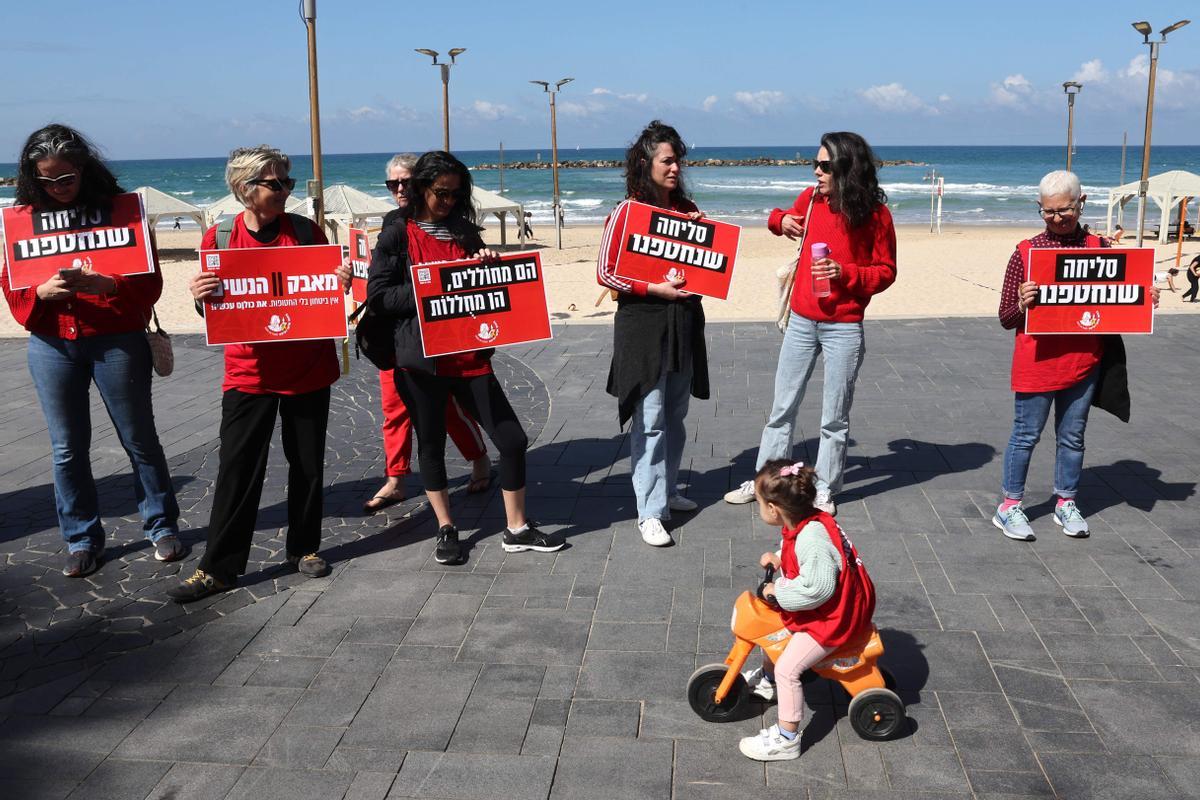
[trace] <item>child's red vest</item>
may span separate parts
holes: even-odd
[[[834,546],[842,555],[842,564],[834,594],[824,604],[814,609],[782,612],[786,627],[793,632],[805,632],[825,648],[836,648],[842,646],[871,622],[875,604],[875,593],[873,584],[853,545],[830,515],[822,511],[799,522],[793,530],[783,529],[783,545],[781,549],[782,572],[785,578],[794,579],[801,573],[795,551],[795,538],[808,522],[815,520],[823,525]]]

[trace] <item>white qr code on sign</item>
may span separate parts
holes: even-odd
[[[431,280],[431,271],[427,268],[422,268],[417,271],[418,282],[422,284],[428,284]]]
[[[220,266],[220,255],[215,253],[206,254],[206,269],[211,270],[217,270]]]

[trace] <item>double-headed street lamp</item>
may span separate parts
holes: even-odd
[[[562,249],[562,213],[559,189],[556,126],[556,110],[555,95],[565,84],[575,80],[569,77],[557,81],[552,89],[549,82],[533,80],[529,82],[542,86],[549,95],[552,143],[553,204],[553,211],[555,223],[557,249]]]
[[[450,152],[449,125],[448,86],[451,66],[455,64],[456,57],[464,52],[467,48],[452,48],[447,52],[452,61],[448,64],[438,62],[439,52],[424,48],[418,48],[414,51],[432,57],[432,65],[440,67],[443,90],[443,151]]]
[[[1066,171],[1070,172],[1072,167],[1073,145],[1073,117],[1075,96],[1081,91],[1082,87],[1081,83],[1074,81],[1067,81],[1062,84],[1068,100],[1068,115],[1067,148]]]
[[[1160,45],[1166,41],[1166,35],[1188,24],[1191,20],[1181,20],[1161,30],[1159,41],[1151,41],[1152,26],[1146,21],[1133,22],[1132,26],[1144,37],[1144,41],[1150,48],[1150,58],[1143,147],[1141,176],[1139,186],[1139,201],[1137,235],[1137,246],[1141,248],[1143,241],[1148,186],[1153,108],[1157,63]]]

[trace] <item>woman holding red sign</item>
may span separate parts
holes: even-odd
[[[757,457],[757,468],[771,460],[791,457],[795,419],[818,356],[824,361],[823,391],[819,446],[816,462],[816,509],[836,515],[835,496],[842,487],[849,436],[849,418],[857,377],[865,352],[863,321],[867,307],[874,295],[887,289],[896,279],[896,234],[884,193],[878,184],[875,154],[863,137],[850,131],[823,134],[814,162],[816,186],[801,193],[790,209],[774,209],[767,222],[772,233],[801,241],[783,343],[779,355],[772,408],[762,434]],[[748,480],[724,496],[727,502],[738,504],[754,500],[754,483]]]
[[[685,421],[691,397],[709,398],[707,355],[704,334],[705,317],[700,297],[681,290],[686,281],[679,279],[652,284],[616,276],[616,264],[631,200],[699,218],[703,215],[688,196],[681,173],[687,148],[675,129],[657,120],[650,122],[625,154],[626,199],[607,217],[597,265],[597,282],[618,292],[618,308],[614,321],[614,344],[607,391],[618,399],[619,425],[630,421],[632,478],[638,510],[638,527],[644,541],[651,546],[669,546],[674,542],[663,525],[673,511],[694,511],[697,503],[678,493],[677,482],[686,436]]]
[[[1016,399],[1012,433],[1003,458],[1002,501],[991,521],[1009,538],[1026,542],[1036,538],[1021,504],[1030,460],[1053,406],[1055,413],[1056,452],[1054,482],[1055,506],[1052,518],[1068,537],[1088,537],[1090,527],[1075,503],[1083,466],[1085,430],[1091,405],[1100,405],[1128,421],[1129,400],[1126,386],[1105,391],[1120,395],[1115,403],[1095,396],[1104,370],[1101,360],[1115,360],[1124,370],[1124,347],[1119,336],[1102,336],[1097,334],[1033,335],[1024,333],[1025,312],[1038,302],[1038,283],[1026,280],[1030,251],[1034,248],[1094,248],[1111,246],[1103,238],[1086,232],[1078,223],[1086,200],[1077,175],[1062,170],[1049,173],[1039,182],[1039,213],[1045,224],[1045,231],[1018,244],[1007,265],[998,312],[1002,328],[1016,330],[1011,371],[1011,385]],[[1151,285],[1147,289],[1158,306],[1159,290]]]
[[[565,546],[561,535],[542,532],[525,515],[525,455],[528,439],[491,367],[492,348],[426,359],[424,355],[410,268],[414,265],[471,258],[494,259],[499,255],[485,248],[476,220],[470,172],[464,164],[448,152],[426,152],[414,165],[407,192],[410,207],[408,218],[383,230],[374,251],[368,279],[368,301],[374,313],[396,317],[396,387],[411,416],[417,435],[421,476],[439,526],[434,556],[438,563],[455,564],[463,559],[458,532],[451,514],[445,466],[446,406],[451,396],[481,424],[499,451],[500,480],[507,521],[501,544],[506,552],[536,551],[553,552]]]
[[[62,269],[36,287],[11,290],[6,257],[0,282],[13,317],[29,331],[28,365],[46,421],[52,447],[57,518],[69,554],[62,573],[69,577],[82,577],[96,570],[105,540],[90,461],[91,429],[89,391],[94,381],[133,468],[136,494],[145,534],[154,545],[157,561],[174,561],[186,554],[176,528],[179,511],[166,460],[156,432],[151,395],[151,352],[143,331],[164,285],[160,270],[138,275],[107,275],[76,267]],[[18,206],[31,206],[35,213],[81,207],[94,212],[109,206],[123,190],[91,145],[77,130],[53,123],[29,136],[20,154],[15,200]]]
[[[319,553],[323,512],[323,469],[331,389],[341,372],[333,339],[226,344],[218,472],[214,488],[206,551],[193,575],[166,593],[177,602],[190,602],[233,587],[247,566],[276,418],[281,418],[281,438],[288,465],[288,525],[285,550],[288,563],[302,575],[319,578],[330,570]],[[212,227],[204,235],[200,250],[287,247],[328,243],[324,233],[306,217],[285,213],[285,205],[296,180],[289,177],[290,159],[277,149],[264,146],[234,149],[225,170],[226,183],[246,209],[231,220]],[[191,281],[190,290],[198,304],[221,289],[221,280],[215,272],[201,271]],[[335,271],[344,291],[349,292],[352,271],[344,262]]]

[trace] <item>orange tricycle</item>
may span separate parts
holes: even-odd
[[[744,710],[750,699],[750,692],[742,673],[743,666],[757,645],[775,662],[781,657],[792,634],[787,628],[773,597],[763,595],[763,587],[774,579],[774,567],[768,566],[756,592],[745,591],[737,598],[731,622],[734,644],[723,664],[710,664],[695,671],[689,680],[687,694],[692,709],[707,722],[722,722],[744,718]],[[886,686],[888,682],[877,661],[884,651],[882,640],[875,626],[871,625],[812,669],[816,674],[839,683],[851,697],[848,714],[851,727],[861,738],[877,741],[893,738],[900,730],[906,718],[904,704],[898,695]]]

